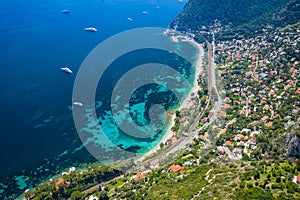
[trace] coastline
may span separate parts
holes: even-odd
[[[195,74],[193,83],[193,87],[188,94],[185,99],[181,102],[180,106],[176,109],[174,110],[181,110],[188,107],[189,104],[192,100],[192,93],[196,94],[197,93],[199,89],[199,84],[198,86],[197,80],[199,76],[203,71],[203,64],[204,50],[202,46],[198,43],[192,39],[185,36],[171,36],[171,40],[174,42],[178,42],[180,37],[182,40],[180,41],[184,42],[188,42],[198,49],[198,53],[197,60],[195,64]],[[136,160],[136,163],[144,160],[148,157],[157,152],[160,148],[160,144],[163,143],[165,144],[168,140],[172,139],[175,134],[174,133],[171,129],[175,124],[175,121],[174,121],[176,117],[175,112],[172,111],[168,113],[168,115],[172,115],[170,121],[171,119],[171,121],[168,126],[167,130],[165,134],[158,144],[152,149],[141,157]]]

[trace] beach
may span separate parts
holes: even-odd
[[[193,87],[190,91],[186,98],[182,101],[180,105],[176,110],[181,110],[187,108],[190,103],[191,102],[193,97],[192,94],[197,94],[199,87],[197,80],[199,76],[203,71],[203,62],[204,50],[202,46],[198,43],[192,39],[185,36],[171,36],[171,40],[174,42],[178,42],[180,38],[182,40],[181,41],[190,43],[194,46],[199,50],[197,60],[195,66],[195,75],[193,83]],[[157,145],[152,149],[148,152],[138,159],[135,161],[138,162],[142,161],[146,158],[150,156],[156,152],[160,149],[160,145],[161,143],[165,144],[168,140],[172,139],[174,135],[174,132],[170,129],[175,125],[175,121],[176,115],[174,111],[171,112],[167,115],[172,115],[170,121],[171,119],[171,121],[164,136],[161,140],[158,145]]]

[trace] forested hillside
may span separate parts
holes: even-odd
[[[214,20],[218,20],[222,26],[222,30],[218,35],[227,38],[231,38],[241,34],[244,37],[252,37],[262,29],[268,25],[276,27],[285,25],[295,23],[300,19],[300,1],[298,0],[238,0],[217,0],[213,1],[209,0],[190,0],[186,5],[182,12],[175,18],[171,24],[171,28],[177,26],[177,30],[183,31],[190,30],[194,31],[207,30],[214,24]]]

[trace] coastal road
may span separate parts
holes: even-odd
[[[169,148],[162,153],[157,155],[150,159],[146,159],[146,160],[142,162],[137,164],[135,168],[139,168],[146,164],[149,164],[154,167],[158,166],[160,161],[170,155],[176,152],[185,148],[188,144],[194,140],[194,138],[198,138],[198,135],[199,131],[206,128],[214,122],[218,117],[218,112],[220,111],[222,104],[222,99],[220,94],[218,90],[215,72],[215,62],[214,58],[215,44],[214,33],[213,36],[213,40],[212,44],[208,44],[208,82],[209,94],[211,94],[212,88],[214,89],[217,96],[217,101],[213,98],[209,98],[210,101],[215,101],[213,104],[214,105],[211,111],[213,115],[210,119],[210,121],[204,124],[201,128],[197,129],[196,128],[203,114],[205,109],[201,112],[199,113],[189,129],[187,133],[183,133],[184,136],[179,139],[172,144]],[[207,102],[206,110],[208,107],[209,102]]]

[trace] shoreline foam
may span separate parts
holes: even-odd
[[[192,39],[182,36],[173,36],[171,38],[173,42],[178,42],[178,38],[182,38],[182,42],[188,42],[190,43],[198,49],[198,55],[197,60],[195,66],[195,74],[194,78],[193,87],[188,94],[185,99],[181,102],[180,106],[176,109],[174,110],[181,110],[185,108],[187,108],[188,104],[192,101],[192,93],[196,94],[197,93],[199,89],[199,84],[198,86],[197,80],[200,74],[202,73],[203,69],[203,64],[204,50],[202,46],[198,43]],[[143,161],[143,160],[157,152],[160,148],[160,144],[163,143],[165,144],[168,140],[172,139],[174,135],[174,132],[170,129],[175,125],[175,121],[176,115],[174,111],[172,111],[167,114],[172,114],[171,121],[169,125],[165,134],[157,145],[141,157],[136,160],[136,162],[138,162]],[[175,41],[174,37],[177,39]]]

